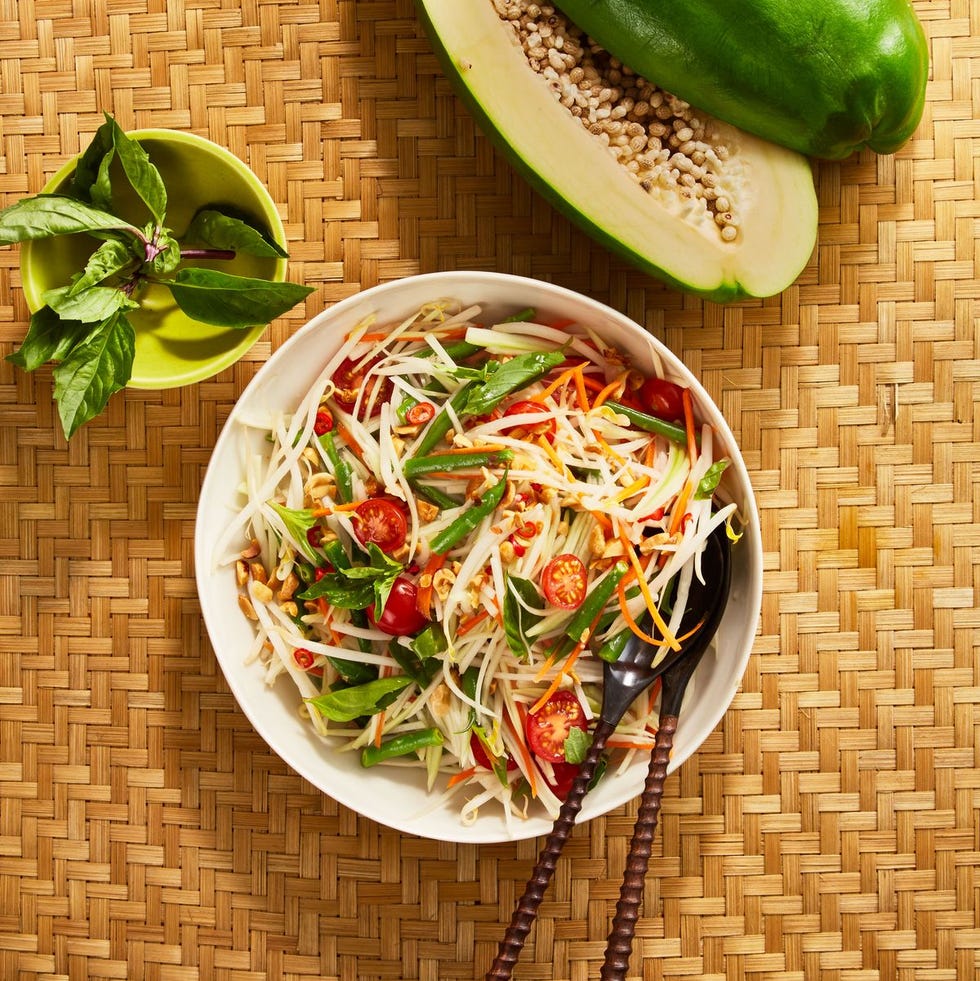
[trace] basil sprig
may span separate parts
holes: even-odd
[[[7,359],[28,372],[53,360],[54,396],[66,438],[105,409],[110,397],[131,380],[135,348],[135,331],[127,314],[140,307],[140,299],[147,284],[168,286],[179,308],[193,320],[213,326],[243,328],[271,322],[306,297],[312,288],[288,282],[272,282],[184,264],[191,259],[230,260],[240,253],[263,257],[286,258],[281,247],[242,219],[217,206],[201,210],[192,221],[181,243],[166,225],[168,194],[160,173],[140,143],[126,135],[109,114],[80,158],[65,192],[27,197],[0,211],[0,246],[63,235],[88,234],[98,243],[83,268],[71,276],[70,282],[45,292],[43,307],[32,315],[22,346]],[[127,182],[146,208],[151,220],[141,227],[114,213],[115,205],[109,166],[117,160]]]
[[[355,610],[363,610],[373,605],[376,618],[380,617],[395,579],[403,572],[403,565],[387,556],[374,542],[366,544],[370,562],[366,565],[351,565],[326,574],[297,595],[303,601],[323,598],[334,607]]]

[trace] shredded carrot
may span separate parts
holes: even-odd
[[[585,412],[590,411],[590,405],[584,382],[584,372],[583,374],[584,365],[580,365],[573,375],[574,379],[578,398],[581,409]]]
[[[477,769],[476,765],[460,771],[450,777],[447,783],[447,789],[450,789],[467,780],[475,774]]]
[[[348,502],[346,503],[341,503],[333,505],[332,512],[347,512],[356,510],[362,502]],[[327,514],[332,513],[328,509]]]
[[[682,526],[687,507],[687,503],[690,496],[691,488],[690,480],[688,481],[683,488],[678,497],[671,515],[668,533],[672,535],[678,532]]]
[[[334,509],[321,507],[322,508],[316,508],[312,510],[312,516],[317,518],[322,517],[329,516],[333,513]]]
[[[385,710],[381,709],[377,714],[377,724],[375,735],[373,740],[375,747],[380,748],[382,744],[383,728],[385,714]]]
[[[615,495],[611,500],[614,502],[619,503],[638,493],[650,484],[650,477],[643,475],[631,484]]]
[[[549,457],[555,466],[563,476],[568,477],[569,473],[568,469],[557,455],[550,443],[544,435],[540,435],[537,440],[538,445],[542,448]]]
[[[433,329],[430,333],[439,339],[460,339],[465,337],[467,327],[441,330]],[[391,334],[383,332],[368,332],[358,338],[359,342],[370,343],[378,343],[388,340]],[[396,341],[411,341],[424,342],[428,335],[424,333],[407,331],[397,335]],[[350,333],[347,338],[350,339]]]
[[[647,581],[632,544],[622,530],[620,530],[620,537],[627,556],[634,570],[642,595],[656,627],[663,635],[663,643],[675,650],[680,646],[663,619],[649,588]]]
[[[612,523],[608,517],[601,512],[589,510],[589,513],[600,527],[605,531],[610,532],[612,531]]]
[[[477,613],[460,621],[456,629],[456,636],[463,636],[472,630],[485,620],[490,615],[486,608]]]
[[[682,391],[682,402],[684,411],[686,435],[687,435],[687,450],[692,466],[697,459],[698,453],[693,410],[693,403],[690,389],[684,388]]]
[[[592,406],[593,409],[599,408],[611,395],[619,389],[625,386],[625,382],[628,374],[629,373],[625,372],[617,378],[603,387],[593,401]]]
[[[625,584],[633,577],[626,575],[617,585],[617,593],[620,610],[627,625],[632,632],[643,641],[655,646],[664,646],[665,642],[663,639],[658,639],[647,633],[641,628],[629,611]]]
[[[364,462],[363,450],[346,427],[340,422],[335,419],[335,427],[337,432],[340,437],[351,449],[362,463]]]
[[[581,372],[587,365],[587,361],[565,370],[558,375],[542,392],[529,397],[528,401],[539,402],[543,402],[558,389],[574,379],[576,372]]]
[[[433,553],[426,564],[419,582],[416,600],[416,605],[419,612],[428,617],[431,607],[433,587],[432,582],[433,576],[442,566],[446,560],[446,553]],[[426,582],[425,576],[429,577]]]
[[[523,731],[526,720],[526,710],[521,703],[516,703],[516,708],[521,724],[521,733],[516,729],[508,713],[504,713],[503,717],[505,723],[511,731],[520,754],[523,765],[523,771],[528,779],[531,797],[536,799],[537,791],[536,770],[523,736]]]
[[[535,676],[535,681],[537,682],[541,681],[554,664],[557,648],[551,651],[539,670]]]
[[[612,449],[604,438],[596,430],[591,430],[594,437],[606,455],[621,465],[627,462],[625,458]]]

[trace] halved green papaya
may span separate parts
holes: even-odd
[[[866,146],[880,153],[892,153],[909,139],[922,117],[929,62],[925,33],[909,0],[741,0],[737,4],[710,0],[561,0],[562,11],[608,50],[657,83],[712,114],[761,137],[812,156],[839,160]]]
[[[445,70],[476,119],[533,187],[593,237],[643,270],[679,288],[722,302],[748,296],[763,297],[779,293],[795,280],[811,256],[816,239],[817,205],[810,162],[803,156],[721,123],[711,123],[711,129],[726,151],[726,185],[737,199],[737,233],[727,239],[717,217],[697,199],[659,187],[645,188],[579,120],[557,101],[553,83],[532,69],[516,32],[502,20],[491,0],[417,0],[422,20]]]

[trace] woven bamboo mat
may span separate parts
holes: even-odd
[[[975,0],[916,0],[931,40],[933,71],[924,123],[899,155],[816,166],[821,208],[820,248],[798,282],[777,299],[719,307],[668,290],[610,257],[540,201],[494,152],[444,82],[408,0],[72,0],[0,0],[0,190],[6,203],[40,189],[51,172],[86,144],[106,108],[126,127],[178,127],[209,136],[248,161],[269,187],[286,221],[294,278],[317,287],[306,307],[275,323],[246,359],[214,379],[177,392],[129,391],[66,445],[52,409],[50,371],[31,377],[0,363],[0,979],[343,979],[473,979],[484,975],[540,842],[478,847],[407,838],[360,818],[314,790],[267,749],[234,703],[203,633],[193,580],[192,532],[199,481],[224,417],[259,364],[310,315],[361,288],[426,270],[494,269],[545,278],[590,293],[644,323],[700,374],[740,436],[761,505],[766,556],[765,604],[754,656],[731,711],[700,752],[669,780],[632,967],[635,978],[967,981],[980,972],[980,679],[976,662],[980,565],[980,362],[975,335],[980,297],[980,4]],[[575,830],[516,976],[581,981],[597,974],[635,812],[630,806]],[[25,335],[27,317],[14,250],[0,250],[0,341],[5,354]]]

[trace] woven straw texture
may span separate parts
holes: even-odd
[[[176,127],[210,137],[246,160],[270,189],[287,225],[292,278],[317,287],[305,306],[276,321],[246,358],[213,379],[179,391],[128,391],[66,444],[53,409],[50,368],[30,375],[0,363],[0,979],[264,980],[476,979],[484,975],[541,843],[453,846],[399,835],[343,809],[299,778],[257,736],[229,693],[205,636],[195,593],[192,543],[199,482],[224,418],[254,372],[310,315],[364,287],[422,271],[489,268],[547,279],[591,294],[641,321],[699,373],[740,437],[762,510],[766,594],[754,656],[731,710],[697,755],[669,780],[630,972],[633,978],[967,981],[980,973],[980,680],[977,657],[980,562],[980,358],[975,337],[980,299],[980,4],[975,0],[915,0],[930,39],[933,66],[925,115],[915,138],[895,156],[814,165],[822,211],[818,250],[796,284],[774,299],[719,306],[681,295],[612,258],[537,197],[482,136],[442,75],[409,0],[0,0],[0,194],[5,204],[39,190],[54,170],[84,147],[107,109],[126,127]],[[515,976],[580,981],[597,975],[635,813],[630,806],[574,831]],[[28,326],[15,249],[0,250],[0,353],[10,353]]]

